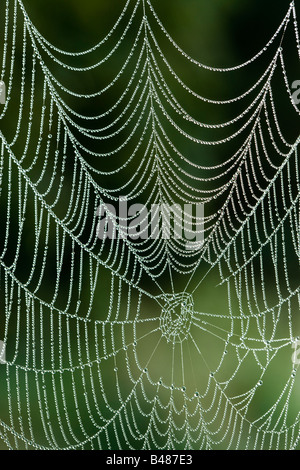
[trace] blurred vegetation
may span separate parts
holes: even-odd
[[[244,62],[256,54],[269,40],[287,12],[289,1],[227,0],[152,0],[152,4],[167,29],[178,45],[192,57],[208,65],[216,67],[230,67]],[[118,0],[24,0],[24,5],[31,20],[43,36],[58,48],[70,51],[80,51],[90,48],[106,35],[120,14],[125,2]],[[226,74],[216,74],[185,66],[183,61],[161,37],[174,68],[188,85],[199,93],[214,99],[227,99],[242,93],[259,78],[266,66],[266,58],[233,76]],[[91,93],[110,82],[123,63],[135,37],[136,29],[132,30],[107,67],[87,73],[72,73],[59,68],[55,63],[49,67],[56,78],[72,90]],[[267,386],[263,387],[258,398],[253,418],[266,411],[274,402],[274,390],[281,387],[290,371],[285,367],[291,356],[291,350],[282,353],[273,371],[269,375]],[[214,273],[207,281],[195,300],[195,310],[216,313],[227,311],[227,291],[222,287],[215,287],[220,279]],[[68,96],[67,101],[69,106],[84,114],[98,114],[108,108],[124,87],[122,82],[106,95],[97,99],[84,101]],[[216,123],[232,118],[232,111],[204,106],[200,110],[192,99],[182,92],[174,81],[174,90],[183,95],[191,114],[207,122]],[[279,92],[276,97],[283,117],[281,124],[288,141],[294,140],[299,132],[299,122],[286,118],[291,112],[285,95]],[[109,302],[110,277],[108,273],[101,278],[101,294],[96,297],[93,312],[99,319],[105,318],[107,311],[103,306]],[[256,363],[250,361],[233,385],[234,393],[243,393],[255,385],[250,372],[256,377]],[[291,81],[300,79],[296,58],[293,34],[286,36],[284,47],[287,54]],[[222,161],[232,148],[230,144],[220,149],[202,149],[201,158],[204,163]],[[25,255],[20,275],[25,279],[32,253],[30,227],[34,221],[33,214],[27,218],[27,234]],[[55,268],[54,264],[47,272],[48,284],[42,286],[43,296],[51,298]],[[12,112],[0,129],[9,137],[14,134],[16,116]],[[134,170],[129,166],[119,179],[105,180],[106,187],[116,187]],[[183,150],[196,162],[199,157],[199,150],[188,142]],[[120,159],[100,163],[110,169],[126,160],[129,148],[120,155]],[[109,380],[113,380],[111,372],[114,366],[109,360],[103,374],[109,391]],[[0,419],[7,423],[10,419],[7,407],[0,403]],[[217,349],[211,352],[211,368],[216,366],[221,353]],[[80,59],[80,65],[89,65],[97,58],[97,51],[89,58]],[[86,306],[89,300],[88,274],[83,287]],[[0,383],[1,394],[6,394],[6,378],[3,373]],[[19,40],[17,52],[19,72],[21,74],[21,43]],[[295,396],[290,412],[295,414],[300,410]],[[140,354],[146,356],[152,346],[145,343]],[[71,185],[72,166],[70,162],[66,182]],[[209,338],[203,338],[203,348],[208,351],[210,347]],[[71,398],[73,384],[71,380],[65,387]],[[40,75],[37,84],[41,98],[43,81]],[[274,77],[278,82],[278,91],[283,89],[282,79]],[[200,382],[206,384],[207,377],[199,372]],[[55,258],[55,234],[52,233],[53,241],[52,254]],[[11,376],[11,387],[17,387],[16,378]],[[62,279],[62,288],[68,285],[68,277]],[[152,370],[154,379],[159,379],[159,371]],[[128,80],[132,71],[128,69],[123,80]],[[169,136],[176,141],[177,137],[169,128]],[[25,339],[20,338],[20,343],[25,352]],[[53,385],[50,378],[46,385],[50,390]],[[32,375],[30,386],[34,387],[35,379]],[[184,280],[179,280],[178,287],[185,285]],[[118,407],[118,397],[111,398]],[[13,200],[13,206],[17,211],[17,200]],[[220,322],[217,327],[229,328]],[[75,65],[75,61],[70,57],[70,64]],[[74,409],[70,416],[77,417]],[[37,408],[35,420],[39,422]],[[154,308],[149,301],[149,311]],[[16,104],[20,96],[14,96]],[[24,145],[21,136],[20,149]],[[190,386],[200,388],[199,383]],[[76,338],[75,326],[72,337]],[[22,382],[19,387],[29,386]],[[100,151],[98,146],[91,150]],[[15,230],[18,223],[14,219]],[[159,353],[167,355],[167,350]],[[16,173],[13,180],[18,181]],[[4,227],[0,236],[4,236]],[[59,299],[63,305],[65,299]],[[287,328],[283,324],[282,332]],[[7,353],[13,355],[13,349]],[[36,433],[37,442],[40,436]],[[118,145],[117,138],[114,147]],[[3,16],[3,7],[0,11]]]

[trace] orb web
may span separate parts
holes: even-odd
[[[299,32],[294,1],[265,46],[242,64],[220,68],[201,63],[184,52],[163,25],[150,0],[127,0],[107,35],[90,49],[74,52],[62,50],[47,40],[35,25],[21,0],[4,0],[0,6],[2,66],[0,112],[1,241],[0,252],[1,317],[0,332],[0,442],[6,449],[298,449],[300,444],[299,375],[300,251],[299,218],[299,109],[290,85],[294,71],[288,59],[297,64],[300,58]],[[124,225],[133,223],[132,215],[111,218],[117,237],[100,239],[97,232],[100,205],[118,204],[121,197],[131,204],[175,206],[179,203],[204,205],[204,215],[192,221],[202,232],[204,242],[187,251],[186,240],[174,235],[181,223],[178,211],[168,239],[160,223],[156,238],[146,237],[136,241],[125,236]],[[206,84],[220,77],[240,84],[241,92],[229,97],[219,85],[214,98],[207,93]],[[296,130],[288,139],[285,124],[289,117]],[[178,57],[179,68],[167,54]],[[215,122],[208,122],[207,116],[215,116]],[[251,80],[246,87],[241,77]],[[151,229],[149,220],[143,230]]]

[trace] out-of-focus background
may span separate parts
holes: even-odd
[[[283,19],[289,7],[290,1],[228,0],[152,0],[152,4],[167,30],[183,50],[196,60],[213,67],[231,67],[243,63],[252,57],[265,46]],[[126,1],[116,0],[23,0],[24,6],[33,24],[48,41],[58,48],[67,51],[82,51],[91,47],[108,33],[124,7]],[[237,74],[212,73],[187,66],[182,58],[170,45],[156,26],[155,31],[173,67],[190,88],[212,99],[228,99],[243,93],[261,76],[272,56],[271,52]],[[49,67],[54,76],[67,87],[78,93],[92,93],[112,80],[124,62],[138,29],[133,27],[123,41],[121,46],[105,66],[90,72],[73,73],[53,62]],[[216,292],[216,285],[219,281],[218,273],[213,273],[195,301],[197,310],[216,313],[226,310],[228,305],[227,290],[221,286]],[[294,141],[299,133],[299,121],[295,119],[286,96],[283,80],[276,76],[274,89],[278,107],[281,111],[281,127],[288,141]],[[93,115],[108,108],[119,97],[124,81],[99,99],[80,100],[71,96],[66,97],[68,105],[79,113]],[[272,405],[275,389],[280,389],[281,380],[277,380],[281,373],[283,382],[287,373],[284,369],[291,352],[287,351],[277,363],[277,369],[270,374],[269,385],[263,388],[254,416],[258,416]],[[215,123],[232,119],[232,109],[217,107],[205,107],[198,109],[198,102],[184,94],[190,113],[207,122]],[[198,152],[192,144],[187,142],[183,152],[196,162],[201,158],[204,163],[221,162],[234,147],[230,144],[221,148],[206,148]],[[300,74],[293,31],[291,27],[285,38],[283,45],[288,66],[290,83],[300,79]],[[97,60],[97,50],[88,57],[68,58],[68,63],[74,67],[79,63],[88,66]],[[104,290],[95,301],[94,310],[98,309],[100,318],[103,298],[109,290],[110,274],[101,281]],[[1,129],[8,137],[15,132],[15,116],[12,112]],[[130,165],[119,181],[117,177],[105,180],[106,188],[117,187],[133,171]],[[247,368],[241,376],[241,394],[251,385],[251,369]],[[7,408],[0,403],[0,419],[7,423],[11,419]],[[18,41],[16,50],[17,66],[21,72],[22,42]],[[26,246],[29,261],[32,257],[31,236],[28,232]],[[289,407],[295,415],[299,410],[299,404],[294,401]],[[6,394],[6,382],[4,374],[1,379],[1,393]],[[83,289],[88,303],[90,285],[84,285]],[[41,291],[47,299],[47,282],[43,282]],[[177,134],[169,129],[169,137],[176,142]],[[178,97],[182,91],[174,81],[173,85]],[[100,162],[108,169],[113,168],[115,163]],[[130,69],[124,73],[123,80],[130,80]],[[40,75],[35,86],[42,88],[43,83]],[[178,288],[185,285],[184,279],[178,279]],[[45,275],[51,285],[51,269]],[[67,285],[69,279],[61,279],[61,286]],[[119,141],[120,135],[113,143],[113,147],[117,147]],[[126,161],[126,152],[122,152],[121,161]],[[33,129],[38,133],[38,125],[33,124]],[[0,13],[4,15],[4,0]],[[26,272],[26,253],[23,262]],[[0,235],[4,239],[4,227]],[[3,325],[0,325],[0,332],[3,333]],[[70,395],[73,388],[70,381]],[[216,360],[219,353],[215,350]],[[103,147],[109,151],[109,145]],[[272,292],[271,282],[268,288]],[[99,145],[94,149],[99,152]],[[238,105],[234,110],[239,111]]]

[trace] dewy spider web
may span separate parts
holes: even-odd
[[[148,0],[129,0],[109,34],[91,49],[77,53],[62,51],[47,41],[32,23],[21,0],[5,0],[1,12],[4,35],[1,79],[6,84],[7,98],[1,110],[1,345],[5,346],[5,358],[0,365],[1,395],[0,436],[4,448],[49,449],[298,449],[300,444],[299,374],[297,361],[290,360],[300,332],[299,311],[299,188],[298,134],[290,143],[285,136],[274,91],[278,87],[289,102],[289,116],[297,129],[300,115],[290,90],[285,51],[286,35],[293,36],[294,58],[300,59],[300,47],[294,2],[269,42],[257,55],[239,66],[224,69],[206,66],[189,57],[170,36]],[[158,237],[134,241],[128,237],[100,240],[97,231],[99,204],[116,203],[121,195],[130,203],[159,204],[204,204],[204,243],[196,250],[186,250],[184,239]],[[197,74],[230,77],[262,64],[266,64],[258,79],[237,97],[218,100],[206,97],[191,88],[172,64],[174,54]],[[218,110],[222,121],[215,124],[203,123],[197,110]],[[81,90],[100,80],[88,81],[99,70],[107,83],[91,93]],[[117,232],[122,234],[125,218],[113,219]],[[89,114],[89,103],[97,103],[98,115]],[[117,89],[121,92],[115,100],[110,93]],[[116,53],[124,57],[123,63],[116,62]]]

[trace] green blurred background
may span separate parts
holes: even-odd
[[[244,62],[256,54],[268,41],[282,20],[288,9],[289,1],[227,0],[152,0],[152,4],[166,28],[179,46],[192,57],[205,64],[217,67],[230,67]],[[91,47],[107,34],[122,11],[125,1],[80,0],[24,0],[24,5],[31,20],[43,36],[58,48],[69,51],[81,51]],[[182,59],[157,32],[166,52],[179,76],[193,89],[213,99],[227,99],[242,93],[259,78],[267,63],[262,60],[234,75],[212,73],[185,66]],[[55,64],[48,66],[55,77],[74,91],[91,93],[110,82],[120,68],[136,34],[134,27],[118,51],[104,68],[80,74],[66,71]],[[253,414],[254,419],[273,405],[275,390],[280,390],[290,373],[290,362],[291,350],[287,348],[269,373],[269,378],[258,397]],[[227,312],[227,291],[223,287],[215,288],[219,281],[218,273],[213,273],[195,299],[195,310],[213,313]],[[68,95],[67,104],[78,112],[92,115],[104,110],[118,97],[124,86],[122,82],[102,98],[95,100],[79,100]],[[299,123],[291,112],[289,103],[283,90],[283,83],[278,79],[277,102],[284,117],[281,124],[288,141],[293,141],[299,133]],[[191,114],[208,122],[221,122],[231,118],[237,108],[231,109],[215,107],[209,107],[198,110],[196,102],[183,94]],[[202,162],[222,162],[231,146],[215,150],[211,148],[199,151],[191,143],[186,143],[185,152],[195,163],[201,151]],[[257,378],[256,366],[250,360],[234,385],[232,393],[243,393],[254,385]],[[292,32],[285,39],[284,48],[289,68],[291,82],[300,78],[294,39]],[[96,296],[93,310],[98,319],[106,318],[110,277],[104,274],[101,280],[101,294]],[[11,113],[1,128],[8,140],[15,130],[15,114]],[[45,299],[50,298],[53,281],[50,268],[40,291]],[[26,255],[29,261],[32,256],[31,237],[29,229],[23,266],[20,270],[20,277],[26,278]],[[299,413],[299,383],[297,384],[290,407],[291,417]],[[119,179],[105,180],[106,188],[117,187],[133,169],[129,167]],[[9,413],[4,401],[0,407],[0,418],[9,423]],[[211,368],[216,367],[221,353],[217,348],[211,354]],[[91,58],[80,58],[80,65],[89,65],[98,58],[96,51]],[[108,391],[113,365],[108,362],[106,376]],[[21,41],[17,45],[17,67],[21,68]],[[89,304],[89,285],[87,281],[83,288],[83,296]],[[6,394],[6,379],[2,374],[1,393]],[[203,347],[207,352],[210,348],[209,339],[203,337]],[[145,346],[141,357],[153,348],[153,343]],[[8,348],[8,358],[13,357],[14,344]],[[117,166],[127,158],[124,151],[117,162]],[[114,168],[115,163],[100,163],[109,169]],[[42,77],[38,76],[37,89],[42,89]],[[122,80],[129,80],[131,70],[127,70]],[[178,96],[182,93],[174,81],[174,89]],[[285,338],[287,325],[282,325],[281,330]],[[178,289],[186,283],[181,278],[178,282]],[[25,359],[24,353],[17,357],[22,363]],[[62,283],[67,289],[68,279],[64,278]],[[69,64],[74,65],[79,63],[71,58]],[[70,380],[69,391],[71,397],[73,387]],[[229,328],[221,322],[216,327]],[[271,299],[273,285],[268,286]],[[114,397],[114,405],[118,407],[118,398]],[[14,149],[22,148],[22,140]],[[168,134],[176,141],[177,135]],[[148,311],[154,308],[150,301]],[[52,386],[50,382],[46,384],[50,391]],[[208,378],[203,374],[203,384]],[[158,377],[153,369],[154,380]],[[29,215],[28,228],[32,222]],[[47,444],[43,437],[41,444]],[[55,246],[51,248],[55,256]],[[253,378],[249,372],[253,368]],[[12,384],[17,379],[11,377]],[[145,286],[151,289],[146,280]],[[17,207],[17,200],[12,203]],[[118,143],[117,138],[113,146]],[[71,165],[69,183],[71,179]],[[99,145],[94,150],[99,150]]]

